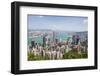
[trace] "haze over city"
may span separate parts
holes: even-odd
[[[58,30],[61,31],[72,31],[76,32],[87,31],[88,29],[88,18],[86,17],[72,16],[51,16],[37,15],[29,15],[27,16],[28,20],[28,28],[29,30],[42,29]]]
[[[88,58],[88,18],[86,17],[70,16],[46,16],[28,15],[28,46],[28,61],[39,60],[51,60],[68,59],[75,59]]]

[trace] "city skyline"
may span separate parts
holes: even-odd
[[[34,30],[41,29],[39,30],[47,29],[59,31],[73,31],[76,32],[74,31],[79,32],[84,31],[88,31],[88,17],[73,16],[49,16],[45,15],[47,16],[41,15],[28,15],[27,19],[28,17],[28,30]]]

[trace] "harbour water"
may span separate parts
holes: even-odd
[[[68,38],[72,36],[66,32],[56,32],[55,35],[55,39],[58,39],[60,41],[64,41],[68,39]],[[43,44],[43,36],[39,35],[41,36],[31,37],[33,36],[28,36],[28,45],[32,44],[31,43],[31,41],[35,41],[37,43]],[[53,40],[53,36],[51,35],[49,35],[49,39],[52,40]]]
[[[28,45],[31,45],[31,41],[35,41],[35,43],[43,44],[43,35],[47,34],[45,35],[48,35],[45,37],[47,37],[51,40],[49,41],[53,41],[53,39],[57,39],[59,41],[64,42],[62,41],[66,41],[71,38],[73,37],[71,36],[78,35],[80,39],[80,41],[83,41],[87,39],[88,37],[88,32],[87,31],[77,32],[63,31],[59,31],[45,30],[29,30],[28,33]]]

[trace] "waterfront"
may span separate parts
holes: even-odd
[[[29,61],[36,60],[51,60],[66,59],[72,59],[83,58],[87,58],[88,56],[88,49],[87,51],[88,47],[87,45],[88,41],[87,34],[88,32],[87,31],[83,32],[71,32],[61,31],[45,30],[31,30],[33,31],[29,31],[28,34],[28,59]]]
[[[27,33],[28,31],[27,40],[27,57],[28,61],[43,60],[54,60],[71,59],[79,59],[88,58],[88,17],[75,16],[71,16],[49,15],[28,15],[27,18],[28,22],[27,27],[28,25]]]

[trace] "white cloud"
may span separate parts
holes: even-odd
[[[53,26],[56,30],[57,26],[57,25],[53,25]]]
[[[89,23],[88,22],[88,19],[84,19],[83,22],[85,24]]]
[[[45,16],[39,16],[37,17],[43,18]]]

